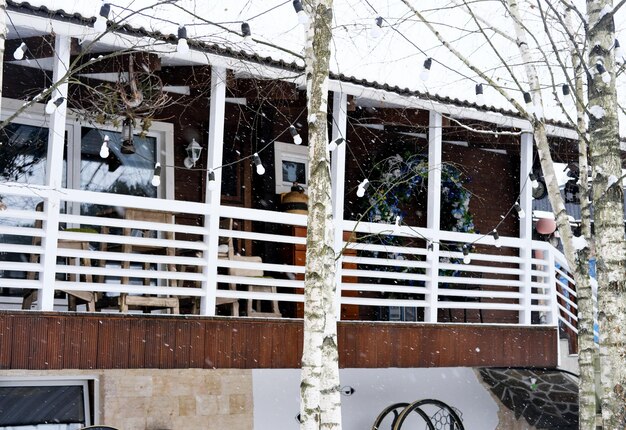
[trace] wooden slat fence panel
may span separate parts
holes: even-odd
[[[78,369],[147,368],[299,368],[302,349],[302,321],[295,319],[262,319],[219,317],[194,317],[159,315],[134,315],[62,313],[3,311],[0,315],[0,369]],[[553,367],[557,365],[557,328],[537,326],[508,326],[455,324],[339,322],[338,331],[340,366],[354,368],[488,366],[500,367],[515,366]]]

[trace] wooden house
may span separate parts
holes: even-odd
[[[5,124],[0,133],[0,197],[5,207],[0,213],[0,364],[5,382],[62,381],[91,395],[81,423],[103,423],[124,428],[252,428],[256,420],[253,381],[265,369],[296,369],[300,366],[306,215],[293,210],[285,199],[292,181],[307,187],[307,115],[302,66],[223,46],[195,42],[188,53],[176,52],[177,37],[114,23],[104,35],[85,37],[95,19],[9,0],[7,11],[10,29],[5,49],[1,112]],[[331,154],[336,236],[340,367],[383,373],[391,368],[556,368],[559,363],[559,327],[576,332],[575,287],[563,255],[546,241],[533,240],[531,172],[537,172],[529,123],[515,113],[333,74],[329,82],[329,140],[344,139]],[[547,126],[557,159],[568,162],[576,156],[576,132],[562,124],[552,123]],[[397,201],[388,199],[389,174],[420,180],[396,189],[411,195]],[[366,210],[372,205],[386,214],[372,219]],[[356,193],[366,177],[371,185],[360,198]],[[19,60],[13,55],[24,43],[27,48]],[[304,141],[296,145],[292,130]]]

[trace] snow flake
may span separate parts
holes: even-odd
[[[597,119],[602,119],[605,115],[605,111],[602,107],[598,105],[594,105],[589,108],[589,110],[590,114],[594,116]]]

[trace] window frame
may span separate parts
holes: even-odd
[[[0,376],[0,387],[35,387],[58,386],[79,386],[83,387],[83,407],[85,419],[84,426],[96,425],[100,423],[100,401],[99,397],[100,389],[100,384],[99,377],[95,375],[68,375],[50,376],[46,375],[40,376],[19,376]],[[93,391],[89,386],[90,381],[93,385]],[[93,412],[91,406],[93,403]]]

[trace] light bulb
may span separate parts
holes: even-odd
[[[258,154],[259,153],[254,153],[252,157],[254,163],[256,167],[256,171],[258,175],[262,176],[265,172],[265,169]]]
[[[60,97],[56,99],[50,99],[47,103],[45,108],[45,112],[50,115],[54,113],[59,106],[64,102],[64,97]]]
[[[531,94],[528,92],[523,92],[523,96],[526,108],[527,111],[529,115],[533,115],[534,113],[535,112]]]
[[[93,27],[94,29],[97,33],[104,33],[107,29],[107,18],[100,16],[98,16],[95,22]]]
[[[430,70],[432,65],[432,58],[428,58],[423,62],[423,67],[421,71],[419,76],[422,81],[427,81],[429,77]]]
[[[469,253],[469,249],[466,244],[463,247],[463,255],[464,255],[463,259],[463,263],[466,264],[470,264],[471,260],[470,254]]]
[[[161,166],[159,162],[158,161],[155,165],[154,172],[151,182],[153,186],[157,187],[160,186],[161,182],[160,174],[161,172]]]
[[[338,145],[342,144],[343,143],[345,139],[340,137],[336,139],[330,141],[328,147],[329,151],[331,152],[337,149]]]
[[[539,184],[536,177],[534,173],[530,172],[529,176],[531,183],[532,189],[535,190],[538,188]]]
[[[217,189],[217,184],[215,178],[215,174],[213,170],[211,169],[209,169],[208,174],[208,189],[212,191],[213,191]]]
[[[400,216],[396,216],[395,221],[396,228],[397,227],[399,227],[401,222],[401,218]]]
[[[308,16],[304,10],[304,9],[300,0],[294,0],[293,2],[293,6],[297,14],[298,19],[299,23],[303,25],[307,24],[309,20]]]
[[[105,134],[104,140],[101,147],[100,151],[99,156],[104,159],[108,158],[110,153],[108,145],[109,140],[109,136]]]
[[[501,246],[500,237],[497,231],[494,229],[492,233],[492,234],[494,238],[494,245],[496,248],[500,248]]]
[[[180,54],[187,54],[189,51],[190,50],[186,39],[179,39],[178,41],[177,48],[177,52]]]
[[[99,14],[94,24],[94,30],[98,33],[104,33],[107,29],[107,22],[110,12],[110,4],[105,3],[101,6]]]
[[[475,90],[476,96],[476,103],[479,105],[483,105],[486,103],[484,102],[483,85],[481,84],[476,84]]]
[[[624,52],[621,46],[619,41],[616,39],[615,38],[614,48],[614,52],[616,60],[617,61],[618,61],[622,60],[624,56]]]
[[[24,56],[26,49],[27,48],[25,43],[23,41],[18,48],[14,51],[13,55],[14,59],[18,60],[22,60],[24,57]]]
[[[294,143],[297,145],[301,145],[303,141],[300,135],[298,134],[296,134],[293,138]]]
[[[368,179],[364,179],[359,185],[357,189],[357,197],[363,197],[365,194],[366,189],[369,187],[369,183]]]
[[[382,35],[382,26],[383,20],[380,16],[375,19],[375,24],[370,30],[370,37],[373,39],[377,39],[381,37]]]
[[[517,212],[518,216],[520,219],[524,219],[526,215],[524,210],[523,209],[519,204],[520,203],[515,203],[514,207]]]

